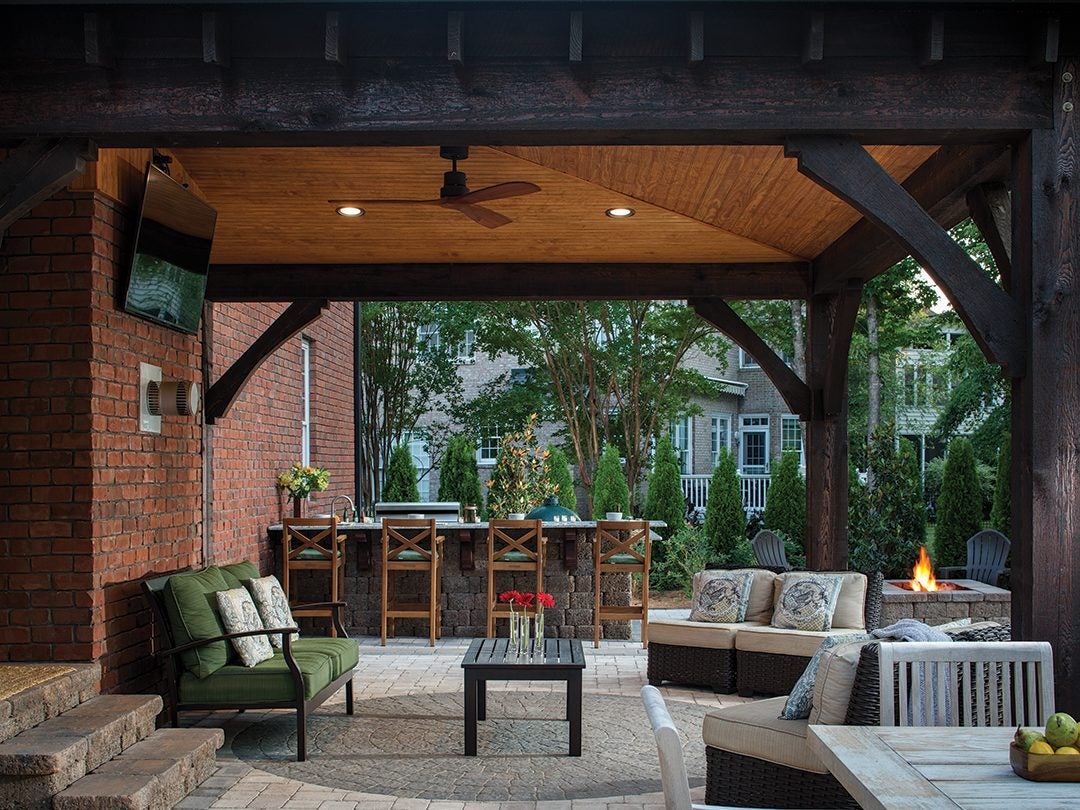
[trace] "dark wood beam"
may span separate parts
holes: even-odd
[[[0,142],[29,137],[94,134],[100,146],[207,146],[396,145],[465,142],[493,144],[688,143],[781,143],[788,134],[842,132],[869,143],[940,143],[1014,139],[1017,131],[1048,126],[1053,120],[1046,99],[1046,71],[1005,59],[949,59],[932,71],[920,70],[911,59],[843,60],[829,64],[829,78],[791,62],[763,57],[712,57],[700,63],[613,59],[590,62],[587,93],[569,62],[483,62],[464,77],[451,63],[413,60],[353,60],[356,86],[343,84],[321,59],[245,58],[232,54],[228,92],[223,94],[220,75],[199,61],[146,62],[123,59],[109,75],[69,60],[49,63],[48,71],[27,59],[6,66],[0,89]]]
[[[927,14],[919,45],[919,63],[924,67],[937,64],[943,61],[944,51],[944,41],[945,23],[944,11],[934,11]]]
[[[690,11],[688,17],[688,59],[692,63],[704,61],[705,48],[704,39],[704,13],[700,11]]]
[[[801,60],[803,64],[817,63],[822,61],[824,53],[825,24],[824,11],[819,8],[806,13],[806,23],[804,31]]]
[[[84,57],[87,65],[98,67],[112,67],[115,62],[113,31],[110,18],[106,14],[97,12],[85,12],[83,16]]]
[[[208,389],[206,396],[205,420],[210,425],[225,416],[253,373],[283,344],[309,324],[318,318],[327,304],[326,300],[299,301],[290,305],[253,343]]]
[[[97,147],[89,140],[65,139],[60,141],[50,140],[38,140],[27,142],[10,153],[0,164],[0,239],[11,223],[25,215],[36,205],[48,199],[84,172],[85,162],[97,160]]]
[[[1033,31],[1030,60],[1033,65],[1043,65],[1057,63],[1059,56],[1060,33],[1061,27],[1061,19],[1055,16],[1046,18],[1038,22]]]
[[[682,299],[691,297],[758,298],[762,297],[803,298],[808,294],[808,267],[804,262],[756,264],[511,264],[269,265],[213,265],[208,273],[207,299],[224,302],[288,301],[315,298],[335,300],[443,300],[654,299]]]
[[[581,63],[583,56],[583,13],[579,10],[570,11],[569,26],[569,38],[568,55],[570,63]]]
[[[751,355],[779,392],[790,410],[804,420],[809,419],[811,412],[811,391],[807,385],[757,334],[723,299],[690,299],[689,303],[698,315],[729,337]]]
[[[216,11],[202,12],[202,40],[203,62],[224,68],[230,65],[230,52],[226,18],[224,14]]]
[[[324,43],[324,59],[341,67],[345,67],[347,62],[347,55],[344,37],[344,21],[340,12],[333,11],[325,13]]]
[[[791,138],[785,149],[786,154],[798,158],[799,171],[850,204],[864,216],[892,234],[932,277],[948,298],[989,360],[1003,366],[1011,376],[1022,375],[1025,362],[1025,345],[1020,314],[1007,295],[986,273],[874,159],[862,146],[848,138],[811,136]]]
[[[993,257],[1001,278],[1001,285],[1007,291],[1011,289],[1011,260],[1012,238],[1011,203],[1007,187],[1002,183],[987,183],[978,185],[969,191],[966,197],[972,219],[983,236]]]
[[[447,15],[447,61],[453,65],[460,66],[464,64],[464,11],[450,11]]]
[[[978,146],[944,146],[935,153],[903,183],[904,190],[944,228],[949,228],[966,218],[969,212],[965,196],[969,189],[983,182],[999,181],[1009,176],[1009,151],[1005,145],[982,145]],[[815,293],[840,290],[850,278],[868,281],[908,255],[903,245],[872,221],[863,218],[813,261],[813,284]]]
[[[852,281],[836,297],[835,307],[829,319],[828,340],[821,400],[821,411],[825,417],[833,418],[841,414],[846,405],[849,353],[855,325],[860,307],[863,287],[862,282]]]

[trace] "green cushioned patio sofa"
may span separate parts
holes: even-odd
[[[348,638],[341,617],[345,602],[323,603],[293,607],[333,607],[332,620],[339,637],[298,638],[296,628],[266,628],[262,633],[282,634],[282,649],[276,649],[273,658],[251,667],[244,666],[229,640],[257,634],[261,632],[227,633],[218,612],[214,592],[241,586],[245,580],[257,578],[261,574],[253,563],[245,561],[237,564],[176,573],[142,581],[142,589],[152,607],[157,624],[163,629],[168,648],[156,651],[167,672],[170,724],[177,727],[179,711],[234,709],[291,709],[297,711],[297,761],[307,760],[306,716],[344,686],[347,714],[354,714],[352,674],[358,663],[358,643]]]

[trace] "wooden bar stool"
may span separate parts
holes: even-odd
[[[594,542],[594,589],[595,597],[594,620],[594,646],[599,647],[600,623],[604,620],[641,620],[641,634],[643,647],[647,647],[648,606],[649,596],[649,572],[651,560],[651,545],[649,523],[645,520],[621,520],[617,521],[597,521]],[[630,574],[638,572],[642,573],[642,598],[640,604],[624,606],[601,605],[601,580],[603,574]]]
[[[388,634],[393,637],[395,633],[394,625],[396,618],[425,618],[429,621],[430,643],[434,647],[436,638],[441,638],[441,574],[443,537],[436,534],[436,523],[433,519],[382,518],[381,644],[385,647]],[[427,571],[430,576],[428,602],[405,603],[396,601],[394,572]]]
[[[543,571],[546,553],[546,539],[542,535],[542,520],[516,520],[494,519],[489,521],[488,536],[487,617],[487,637],[494,637],[496,618],[509,618],[510,605],[498,602],[496,584],[496,574],[501,571],[518,572],[535,572],[535,593],[543,591]]]
[[[345,555],[345,536],[338,533],[336,516],[311,518],[287,518],[283,520],[282,541],[282,585],[286,598],[291,602],[291,574],[296,571],[313,570],[330,572],[329,602],[324,606],[292,609],[293,617],[314,616],[334,616],[337,609],[332,603],[342,602],[344,594]],[[336,627],[331,627],[332,636],[337,636]]]

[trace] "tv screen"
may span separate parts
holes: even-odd
[[[153,165],[148,165],[145,188],[136,237],[134,252],[126,287],[123,306],[126,311],[172,328],[193,334],[197,332],[205,293],[207,272],[217,215],[213,208]]]

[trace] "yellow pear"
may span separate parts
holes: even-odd
[[[1054,754],[1055,752],[1053,748],[1047,743],[1043,741],[1035,741],[1028,750],[1028,753],[1033,754]]]
[[[1056,749],[1055,754],[1062,755],[1071,755],[1080,756],[1080,750],[1074,747],[1070,746],[1063,746]]]

